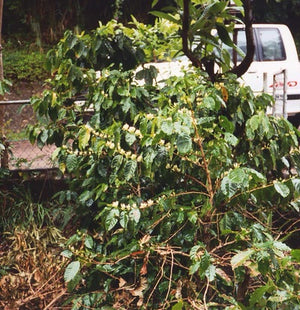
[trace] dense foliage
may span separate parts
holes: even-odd
[[[69,240],[62,255],[70,260],[64,275],[71,297],[65,304],[73,304],[72,309],[104,308],[109,309],[279,309],[298,309],[300,304],[298,274],[300,251],[291,247],[297,233],[296,225],[299,212],[300,192],[298,134],[287,120],[265,115],[265,109],[273,100],[267,95],[255,97],[249,88],[240,87],[233,76],[226,76],[214,83],[210,82],[206,73],[198,69],[185,69],[182,76],[174,76],[164,81],[163,86],[155,82],[155,70],[142,71],[148,83],[141,85],[135,78],[135,67],[150,54],[139,35],[119,24],[110,23],[101,26],[90,35],[67,32],[56,48],[49,53],[49,63],[53,76],[42,98],[34,98],[32,103],[41,123],[30,128],[30,139],[41,145],[55,143],[58,147],[53,156],[62,171],[71,177],[69,190],[61,193],[59,197],[61,204],[76,203],[78,230]],[[75,100],[84,94],[85,101]]]

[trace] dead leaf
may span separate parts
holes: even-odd
[[[149,255],[149,252],[148,252],[144,259],[143,264],[143,265],[140,271],[140,275],[144,276],[145,275],[147,274],[147,267]]]
[[[139,296],[137,297],[143,298],[143,292],[147,287],[147,278],[143,277],[140,280],[139,286],[136,288],[131,290],[131,294],[134,296]]]
[[[119,281],[119,288],[120,288],[124,287],[127,282],[122,278],[120,276]]]
[[[143,245],[149,242],[151,238],[151,236],[149,235],[144,235],[140,240],[140,245]]]
[[[216,268],[216,274],[217,274],[222,278],[228,283],[231,283],[232,281],[230,277],[225,273],[225,271],[220,268]]]

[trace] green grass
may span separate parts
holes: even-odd
[[[17,48],[12,49],[11,47],[3,50],[3,58],[4,74],[5,78],[13,82],[20,81],[32,82],[39,80],[44,80],[48,77],[48,73],[45,67],[46,57],[46,53],[41,51],[30,51],[27,47]]]

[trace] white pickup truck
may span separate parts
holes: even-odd
[[[256,49],[254,59],[248,70],[240,79],[241,84],[250,86],[255,93],[259,93],[266,92],[275,96],[277,109],[270,108],[267,112],[282,115],[289,118],[297,128],[300,124],[300,64],[295,43],[291,33],[287,26],[280,24],[253,24],[254,37]],[[158,80],[162,80],[171,75],[180,75],[182,66],[187,66],[187,60],[181,61],[177,61],[157,63],[152,63],[159,71]],[[236,25],[236,45],[246,53],[246,43],[245,30],[243,25]],[[237,63],[241,61],[241,57],[237,54]],[[278,101],[281,101],[281,107],[278,111]],[[274,74],[284,72],[276,76],[276,80],[274,80]],[[283,108],[283,101],[285,100],[285,108]]]
[[[299,114],[299,122],[300,120],[300,64],[295,43],[291,33],[287,26],[279,24],[254,24],[253,26],[255,45],[256,46],[254,59],[248,70],[241,78],[241,83],[250,86],[255,93],[266,92],[270,94],[275,95],[275,99],[278,99],[283,102],[284,96],[286,101],[285,108],[280,111],[272,109],[269,110],[269,114],[272,111],[287,116],[296,121],[296,114]],[[245,53],[246,47],[245,29],[241,26],[237,26],[237,44]],[[297,126],[300,124],[294,124]]]

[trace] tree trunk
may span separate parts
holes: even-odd
[[[236,67],[231,70],[231,72],[235,74],[239,77],[241,76],[247,71],[253,60],[255,49],[253,33],[253,29],[252,25],[253,21],[252,8],[252,3],[251,5],[252,0],[243,0],[243,4],[245,13],[245,21],[244,19],[246,36],[247,50],[246,55],[242,62]]]
[[[4,105],[0,105],[0,125],[1,131],[0,136],[0,140],[5,147],[5,148],[1,155],[1,163],[0,167],[5,168],[9,167],[8,166],[8,157],[7,142],[5,137],[4,126],[5,107]],[[2,83],[4,78],[3,71],[2,46],[2,26],[3,6],[3,1],[5,0],[0,0],[0,83]],[[4,96],[0,94],[0,101],[2,101]]]

